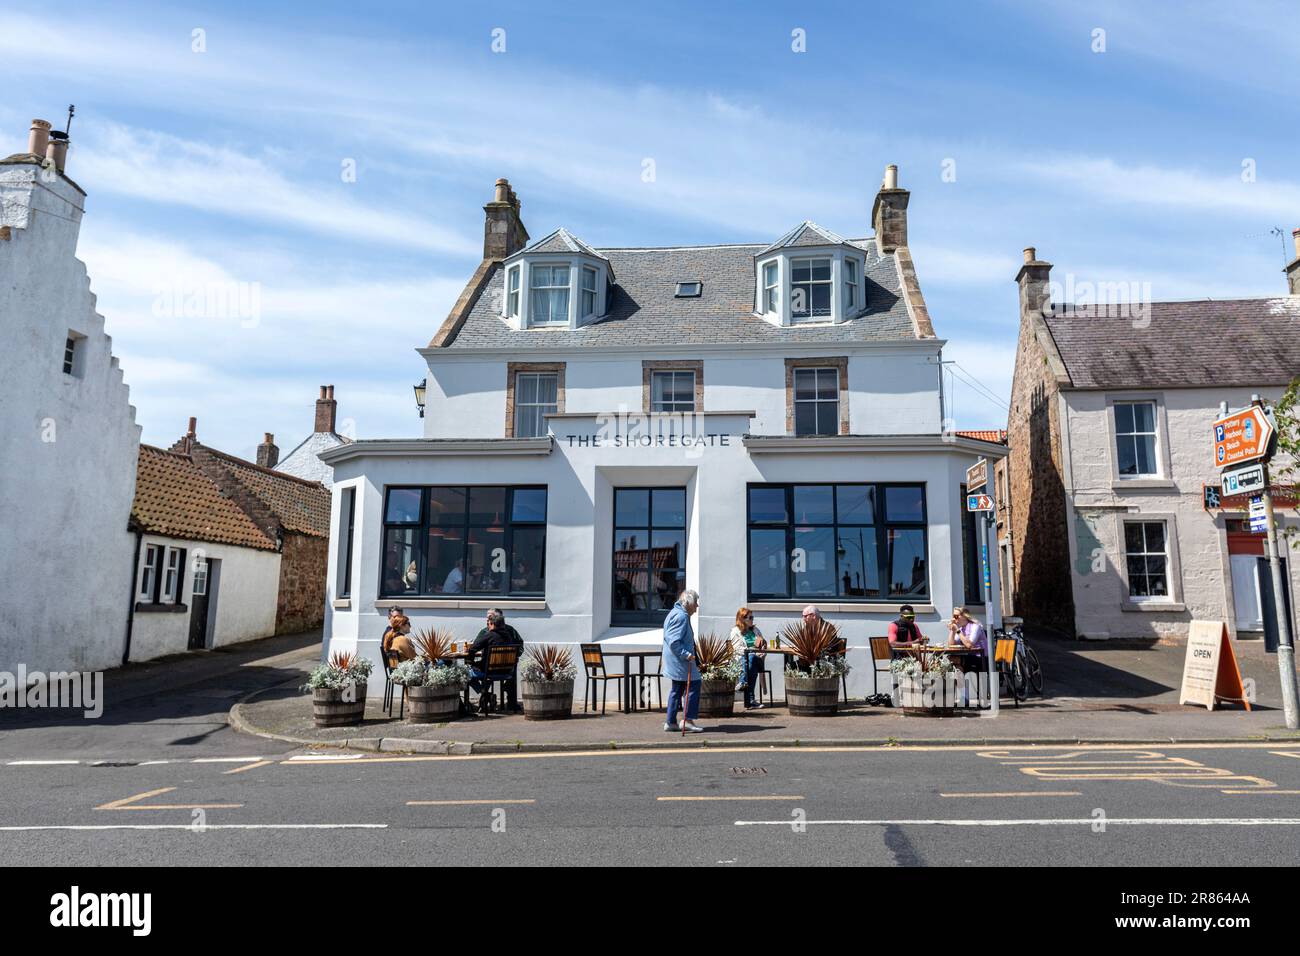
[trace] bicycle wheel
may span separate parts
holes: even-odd
[[[1024,645],[1025,657],[1025,672],[1027,683],[1039,696],[1043,696],[1043,675],[1041,665],[1037,654],[1030,646]]]
[[[1011,685],[1013,693],[1018,701],[1024,701],[1028,695],[1028,682],[1022,655],[1017,654],[1011,666]]]

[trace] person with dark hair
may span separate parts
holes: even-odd
[[[907,646],[924,642],[924,638],[915,622],[915,613],[912,605],[903,605],[900,609],[900,617],[889,625],[888,637],[891,647],[900,645]]]

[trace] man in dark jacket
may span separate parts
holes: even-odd
[[[505,623],[503,611],[493,608],[487,613],[485,626],[479,633],[470,648],[468,661],[471,671],[470,687],[480,694],[485,686],[485,680],[491,647],[505,645],[518,647],[521,656],[525,642],[513,627]],[[513,676],[502,684],[507,711],[516,712],[522,710],[517,700],[517,676]]]

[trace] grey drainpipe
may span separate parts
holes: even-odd
[[[126,633],[125,646],[122,657],[122,666],[126,666],[129,661],[131,650],[134,618],[135,614],[136,581],[138,580],[138,566],[142,542],[143,531],[137,528],[135,532],[135,542],[133,562],[133,570],[131,582],[130,599],[128,607],[128,619]]]

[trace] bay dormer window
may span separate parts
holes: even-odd
[[[539,265],[530,268],[530,324],[536,326],[569,324],[569,280],[570,270],[567,265]]]
[[[584,265],[581,271],[581,295],[579,319],[588,318],[596,313],[597,298],[597,282],[598,274],[596,269]]]
[[[837,324],[856,318],[866,306],[864,276],[867,254],[865,250],[810,222],[806,222],[755,256],[756,274],[755,314],[776,326]]]
[[[506,316],[517,320],[520,315],[520,288],[522,266],[516,265],[507,271]]]
[[[576,328],[602,318],[608,311],[614,280],[608,259],[562,229],[506,258],[504,284],[501,293],[501,317],[513,327],[522,330],[537,328]]]

